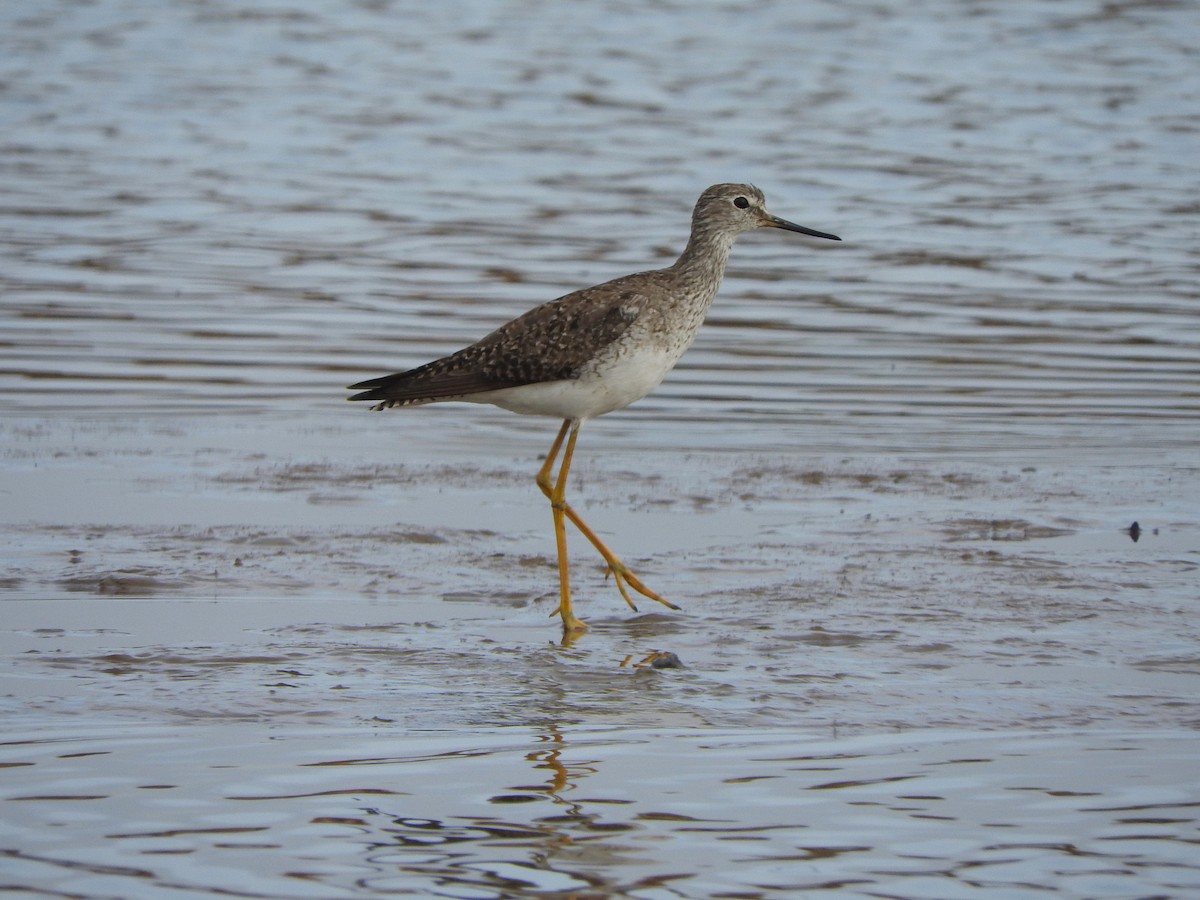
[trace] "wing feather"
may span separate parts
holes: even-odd
[[[353,384],[349,389],[361,391],[348,399],[379,402],[381,408],[437,402],[505,388],[575,378],[604,347],[620,339],[639,316],[647,303],[647,289],[660,273],[649,272],[632,275],[566,295],[532,309],[464,349],[416,368]]]

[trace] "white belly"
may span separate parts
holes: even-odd
[[[677,361],[678,355],[656,346],[625,350],[590,366],[578,379],[547,382],[475,394],[461,399],[472,402],[489,403],[519,414],[548,416],[566,419],[590,419],[622,408],[645,396],[659,384]]]

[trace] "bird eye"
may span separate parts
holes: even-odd
[[[738,196],[732,201],[734,206],[740,209],[744,209],[748,208],[750,204],[746,197],[742,196]]]

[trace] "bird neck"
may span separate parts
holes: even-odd
[[[701,225],[696,225],[683,252],[672,267],[680,281],[690,284],[698,295],[705,297],[707,304],[711,302],[721,282],[736,235],[731,234],[727,231],[706,229]]]

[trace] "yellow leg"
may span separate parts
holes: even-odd
[[[538,486],[551,502],[558,548],[560,579],[560,607],[554,612],[562,614],[565,634],[586,627],[573,615],[569,589],[569,579],[563,518],[569,519],[597,550],[606,562],[624,600],[635,612],[637,608],[626,589],[626,585],[648,598],[674,609],[680,609],[645,586],[637,577],[599,538],[565,500],[566,483],[577,437],[581,423],[565,420],[537,477]],[[566,445],[558,475],[552,484],[551,471],[565,439]]]
[[[668,601],[647,587],[600,539],[569,505],[565,505],[564,514],[593,545],[605,560],[623,598],[630,608],[637,612],[637,608],[625,588],[626,584],[642,595],[675,610],[681,609],[677,605]]]
[[[564,637],[568,637],[586,630],[586,625],[574,615],[570,590],[570,581],[564,518],[566,505],[564,500],[566,483],[573,448],[578,430],[578,424],[573,429],[571,420],[565,420],[537,477],[538,485],[550,500],[555,532],[560,584],[560,605],[551,615],[561,615]],[[557,478],[551,483],[551,470],[569,430],[570,438]]]

